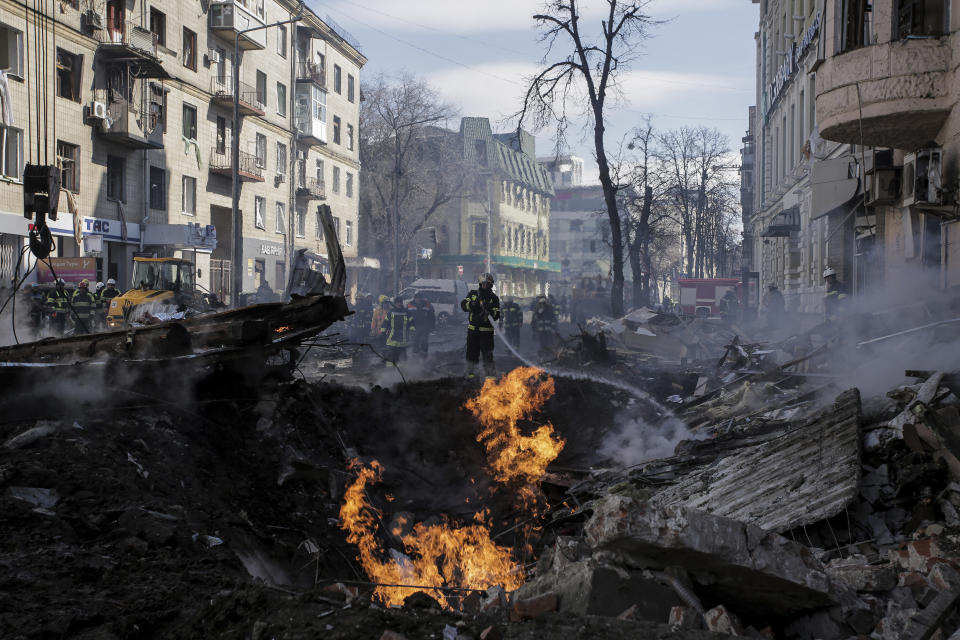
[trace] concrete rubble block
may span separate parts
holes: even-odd
[[[932,582],[919,572],[915,571],[902,572],[899,577],[898,586],[909,588],[913,596],[914,600],[919,606],[924,607],[928,605],[936,596],[939,592],[934,586]]]
[[[838,604],[838,591],[849,591],[843,584],[833,585],[821,562],[805,547],[781,536],[741,522],[679,506],[657,506],[622,496],[609,496],[595,504],[594,513],[585,528],[587,542],[596,549],[616,550],[631,566],[655,569],[671,566],[687,569],[705,593],[722,602],[735,602],[739,611],[770,615],[791,615],[805,610]]]
[[[514,597],[523,599],[551,592],[556,593],[559,599],[559,611],[583,615],[598,615],[615,617],[632,608],[632,619],[662,622],[668,618],[671,607],[684,604],[673,588],[640,571],[615,568],[597,563],[593,558],[566,565],[561,573],[552,572],[538,577],[517,590]]]
[[[913,617],[917,613],[917,609],[893,609],[881,620],[880,620],[870,636],[876,640],[903,640],[908,627]]]
[[[733,635],[742,635],[743,627],[739,619],[723,605],[719,605],[705,612],[704,617],[708,630],[718,633],[723,633]]]
[[[825,609],[791,620],[784,630],[786,637],[795,638],[802,640],[817,640],[823,638],[844,638],[854,635],[853,630],[848,626],[836,620]]]
[[[668,623],[672,629],[702,629],[704,625],[704,615],[689,606],[675,606],[671,608],[668,619]]]
[[[876,565],[868,564],[865,556],[853,561],[849,559],[836,560],[828,564],[826,568],[827,573],[833,581],[840,582],[858,592],[885,592],[897,586],[897,573],[893,566],[889,564]]]
[[[544,594],[531,598],[514,602],[510,609],[510,620],[516,622],[521,622],[525,620],[535,619],[549,612],[557,611],[559,598],[555,592],[549,592]]]
[[[930,571],[928,578],[931,582],[938,590],[943,591],[960,588],[960,573],[951,565],[944,563],[937,563]]]

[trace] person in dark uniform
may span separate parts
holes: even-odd
[[[50,315],[51,325],[54,331],[59,335],[63,335],[69,310],[69,297],[65,290],[65,282],[62,278],[58,278],[55,287],[46,298],[46,307]]]
[[[500,317],[500,304],[498,296],[493,292],[494,277],[489,273],[484,273],[480,279],[478,289],[471,290],[461,302],[461,309],[469,314],[467,337],[465,375],[472,377],[482,354],[484,365],[484,372],[487,377],[495,377],[496,373],[493,356],[494,346],[494,328],[491,321],[497,321]]]
[[[401,296],[396,296],[393,301],[392,307],[388,310],[386,318],[381,328],[381,332],[385,339],[384,358],[394,364],[406,359],[406,353],[412,333],[415,333],[415,323],[405,308]]]
[[[520,333],[523,322],[523,310],[513,297],[505,297],[505,303],[502,308],[499,323],[500,329],[504,331],[507,341],[516,348],[519,348],[520,340]]]
[[[81,280],[77,289],[72,296],[71,305],[74,317],[74,334],[80,334],[92,333],[93,329],[93,315],[98,306],[98,299],[89,289],[89,279]]]
[[[436,318],[435,311],[430,302],[426,300],[421,292],[417,292],[407,307],[407,312],[412,318],[416,330],[413,335],[413,353],[424,358],[428,356],[429,344],[429,335],[436,325]]]
[[[838,280],[836,271],[832,267],[828,267],[824,270],[823,275],[827,288],[824,298],[824,305],[825,319],[828,321],[836,321],[841,316],[843,309],[844,301],[847,297],[847,290],[843,283]]]
[[[537,338],[539,347],[539,353],[542,358],[551,355],[555,344],[555,340],[557,332],[557,320],[555,312],[548,299],[543,296],[537,297],[536,307],[531,320],[531,326]]]

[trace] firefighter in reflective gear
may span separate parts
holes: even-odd
[[[396,296],[383,324],[381,330],[386,342],[384,358],[394,364],[406,358],[406,352],[412,334],[415,330],[414,320],[404,307],[402,297]]]
[[[92,328],[93,315],[98,306],[98,298],[89,289],[89,279],[81,280],[77,289],[72,296],[71,305],[74,316],[75,334],[90,333]]]
[[[38,283],[34,283],[28,288],[25,300],[29,316],[29,328],[35,338],[39,338],[41,333],[44,314],[45,316],[46,295]]]
[[[99,296],[104,305],[105,308],[109,308],[109,304],[112,299],[120,294],[119,290],[116,287],[116,280],[110,277],[106,282],[105,287],[100,292]]]
[[[536,302],[536,306],[531,319],[531,327],[538,340],[539,348],[539,352],[541,356],[551,355],[554,346],[557,333],[557,320],[555,312],[547,297],[539,296]]]
[[[500,319],[500,304],[498,296],[493,292],[494,277],[490,274],[485,272],[480,279],[478,289],[471,290],[461,302],[461,309],[469,314],[468,321],[465,374],[469,377],[473,377],[475,368],[482,354],[485,375],[493,378],[496,374],[493,357],[494,345],[494,328],[492,322]]]
[[[827,290],[824,299],[824,305],[825,317],[827,321],[835,321],[840,317],[847,294],[846,288],[837,278],[836,270],[828,266],[823,272],[823,276],[827,286]]]
[[[381,293],[378,299],[378,303],[373,311],[370,326],[370,337],[378,338],[381,334],[381,330],[391,307],[389,297]]]
[[[62,278],[58,278],[55,287],[46,298],[46,307],[50,315],[51,325],[54,331],[58,334],[63,335],[66,321],[69,311],[69,296],[65,290],[65,282]]]
[[[721,317],[726,324],[736,323],[739,319],[739,300],[736,292],[732,289],[728,289],[719,302],[719,309]]]
[[[417,292],[407,307],[407,311],[413,321],[416,330],[413,335],[413,353],[425,358],[428,354],[429,346],[429,335],[436,325],[436,317],[434,308],[421,292]]]
[[[505,333],[506,338],[515,348],[519,347],[520,337],[520,331],[523,324],[523,311],[519,304],[515,301],[513,297],[506,297],[505,302],[501,310],[501,316],[499,322],[499,326]]]

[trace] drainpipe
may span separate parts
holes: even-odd
[[[149,205],[148,201],[149,195],[148,169],[147,162],[147,149],[142,150],[142,162],[143,184],[147,187],[144,191],[143,210],[140,232],[139,247],[141,252],[144,248],[144,236],[146,225],[149,220]]]
[[[298,133],[295,110],[296,98],[296,68],[297,62],[296,58],[297,24],[291,24],[290,35],[287,52],[290,62],[290,80],[287,98],[287,113],[289,118],[291,134],[289,138],[287,163],[288,167],[287,173],[289,188],[289,199],[290,223],[289,245],[285,243],[285,265],[284,282],[278,283],[281,291],[281,297],[286,291],[286,284],[289,280],[293,269],[292,261],[295,251],[295,244],[294,221],[297,214],[296,191],[296,166]]]

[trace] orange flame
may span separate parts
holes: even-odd
[[[488,464],[495,480],[505,484],[515,485],[524,506],[534,509],[537,493],[535,486],[545,472],[547,467],[562,451],[565,441],[555,436],[553,426],[548,422],[535,429],[531,435],[522,435],[517,422],[534,415],[555,392],[554,380],[535,367],[518,367],[499,380],[486,380],[478,396],[468,401],[465,406],[479,419],[483,427],[476,440],[486,447]]]
[[[357,470],[357,478],[346,490],[340,513],[343,528],[348,532],[347,541],[360,549],[358,558],[371,581],[387,585],[407,585],[485,589],[493,585],[501,585],[508,591],[523,585],[523,575],[514,565],[509,548],[497,545],[491,540],[486,511],[476,514],[474,524],[454,526],[445,519],[439,524],[416,523],[411,532],[401,537],[406,557],[387,559],[376,535],[377,522],[382,514],[367,502],[365,491],[367,484],[381,480],[383,467],[375,461],[367,468],[353,460],[350,467]],[[373,594],[387,605],[401,605],[405,598],[418,590],[407,587],[379,586]],[[442,606],[449,608],[450,603],[445,592],[436,590],[433,595]],[[401,529],[396,526],[392,534],[399,535]]]

